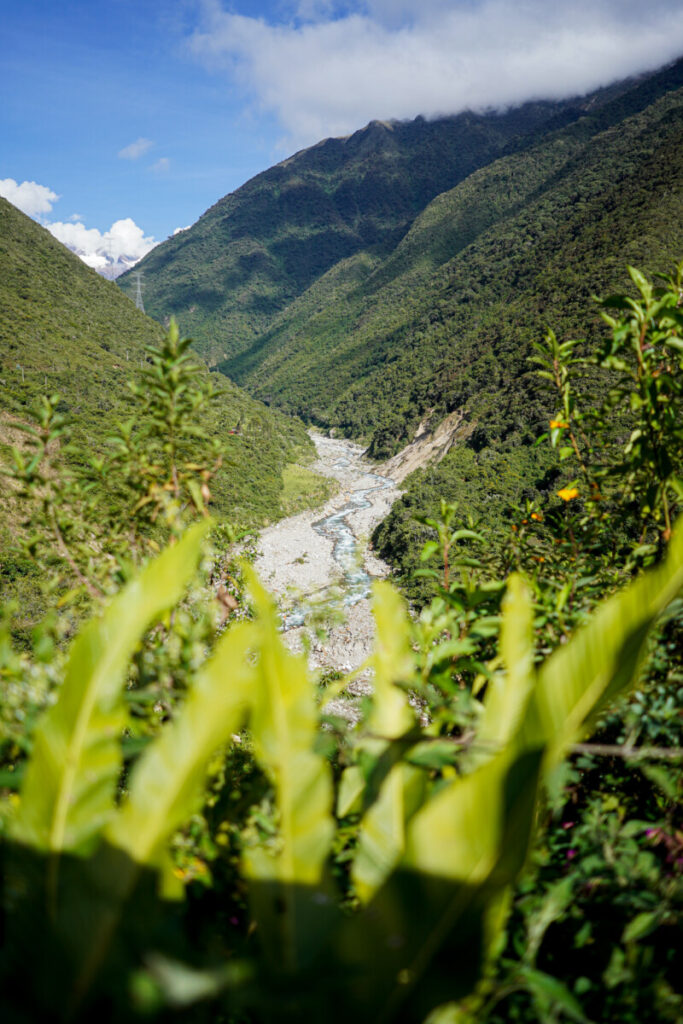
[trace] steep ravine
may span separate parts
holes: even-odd
[[[372,580],[387,575],[389,567],[374,556],[368,547],[368,539],[376,524],[384,518],[400,493],[394,481],[383,475],[364,458],[362,447],[350,441],[314,434],[318,459],[311,469],[340,481],[340,491],[322,509],[301,513],[264,530],[260,537],[256,569],[265,585],[279,598],[287,642],[293,650],[301,650],[306,633],[310,644],[309,660],[312,668],[348,671],[360,666],[371,652],[373,628],[369,597]],[[321,640],[316,634],[313,621],[316,611],[326,627],[326,637]]]

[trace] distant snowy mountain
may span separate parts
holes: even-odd
[[[97,263],[93,263],[93,254],[87,254],[73,250],[86,264],[92,267],[102,276],[110,280],[114,280],[126,271],[130,269],[140,261],[141,256],[128,256],[124,255],[120,256],[115,260],[110,257],[104,257],[96,256]]]
[[[96,229],[88,228],[80,222],[53,222],[45,225],[52,234],[68,248],[77,255],[90,267],[106,278],[113,280],[131,268],[158,243],[153,237],[146,236],[130,217],[115,222],[107,232],[101,232]]]

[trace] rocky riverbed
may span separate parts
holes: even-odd
[[[339,481],[339,492],[322,509],[301,513],[264,530],[260,537],[256,569],[266,586],[278,597],[282,611],[286,640],[291,649],[300,651],[307,642],[311,669],[347,671],[357,669],[372,652],[373,622],[368,599],[372,580],[388,575],[389,567],[369,550],[368,539],[376,524],[384,518],[400,493],[394,481],[378,472],[363,456],[363,449],[351,441],[313,434],[318,457],[311,469]],[[362,691],[367,688],[367,681],[361,680],[356,689]]]

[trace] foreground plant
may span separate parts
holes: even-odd
[[[24,550],[36,562],[50,592],[59,591],[61,604],[67,604],[66,590],[73,600],[84,594],[96,600],[113,593],[148,556],[200,515],[205,515],[211,497],[209,483],[221,463],[220,443],[201,428],[201,416],[218,393],[201,379],[200,368],[192,362],[189,351],[191,339],[181,339],[174,321],[159,347],[147,346],[147,360],[138,381],[129,385],[136,401],[135,415],[118,425],[105,453],[86,452],[66,443],[69,423],[60,410],[60,395],[43,396],[33,411],[33,422],[13,424],[27,436],[23,449],[12,449],[13,467],[0,471],[13,480],[25,514],[22,537]]]
[[[6,939],[2,959],[2,992],[11,1021],[42,1018],[89,1019],[106,1004],[108,1019],[131,1019],[130,991],[155,991],[157,999],[190,1004],[201,996],[221,999],[234,1012],[245,1010],[257,1020],[317,1019],[420,1020],[436,1006],[473,991],[504,917],[507,894],[527,858],[542,780],[576,738],[585,732],[600,707],[633,684],[653,622],[683,586],[683,532],[673,538],[667,562],[603,604],[585,629],[535,669],[530,594],[522,578],[511,577],[503,607],[499,670],[485,693],[476,737],[461,758],[458,778],[433,769],[430,729],[420,730],[405,693],[415,679],[408,617],[388,583],[376,586],[375,697],[338,791],[347,801],[352,788],[360,811],[358,848],[351,868],[362,904],[353,916],[341,912],[330,872],[335,824],[334,771],[319,747],[317,689],[302,658],[288,653],[279,636],[274,606],[253,577],[250,586],[257,618],[229,627],[193,680],[184,704],[144,751],[118,800],[126,665],[143,631],[178,600],[194,573],[206,527],[200,524],[148,566],[73,642],[57,702],[40,721],[5,856]],[[248,929],[231,938],[216,904],[211,957],[199,963],[189,935],[178,930],[182,887],[169,857],[169,840],[200,806],[211,758],[247,724],[256,758],[272,787],[275,826],[264,840],[245,839],[240,867],[249,898]]]

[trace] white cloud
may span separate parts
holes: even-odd
[[[683,6],[679,0],[650,0],[645,13],[639,0],[574,0],[562,4],[543,0],[349,0],[342,6],[330,0],[290,0],[291,20],[272,25],[261,18],[225,11],[218,0],[204,0],[202,25],[189,42],[196,55],[210,67],[226,70],[260,108],[277,115],[286,133],[289,147],[307,145],[326,136],[348,134],[373,119],[404,118],[512,105],[534,98],[555,98],[581,93],[623,77],[653,69],[683,53]]]
[[[136,160],[150,149],[155,143],[151,140],[140,136],[136,141],[121,149],[118,153],[119,158],[130,160]]]
[[[182,227],[178,227],[172,232],[172,236],[171,237],[188,230],[191,225],[187,225],[189,226]]]
[[[105,276],[114,279],[141,259],[158,243],[153,237],[144,235],[143,231],[130,217],[115,221],[108,231],[102,232],[95,228],[88,228],[83,224],[81,214],[73,213],[67,221],[49,222],[37,215],[51,212],[53,203],[59,199],[58,195],[46,186],[26,181],[19,184],[13,179],[0,180],[0,194],[29,216],[36,217],[50,231],[52,235],[80,257],[86,264]]]
[[[33,217],[50,212],[53,204],[60,198],[54,191],[33,181],[25,181],[19,184],[11,177],[0,181],[0,195],[6,199],[27,215]]]
[[[85,227],[82,223],[55,222],[45,225],[56,238],[79,256],[86,264],[106,276],[114,279],[145,256],[157,243],[153,237],[145,236],[143,230],[130,218],[124,218],[115,222],[108,231],[101,233],[98,229]]]
[[[165,173],[169,170],[170,166],[170,159],[166,157],[162,157],[152,165],[151,164],[150,170],[156,173]]]

